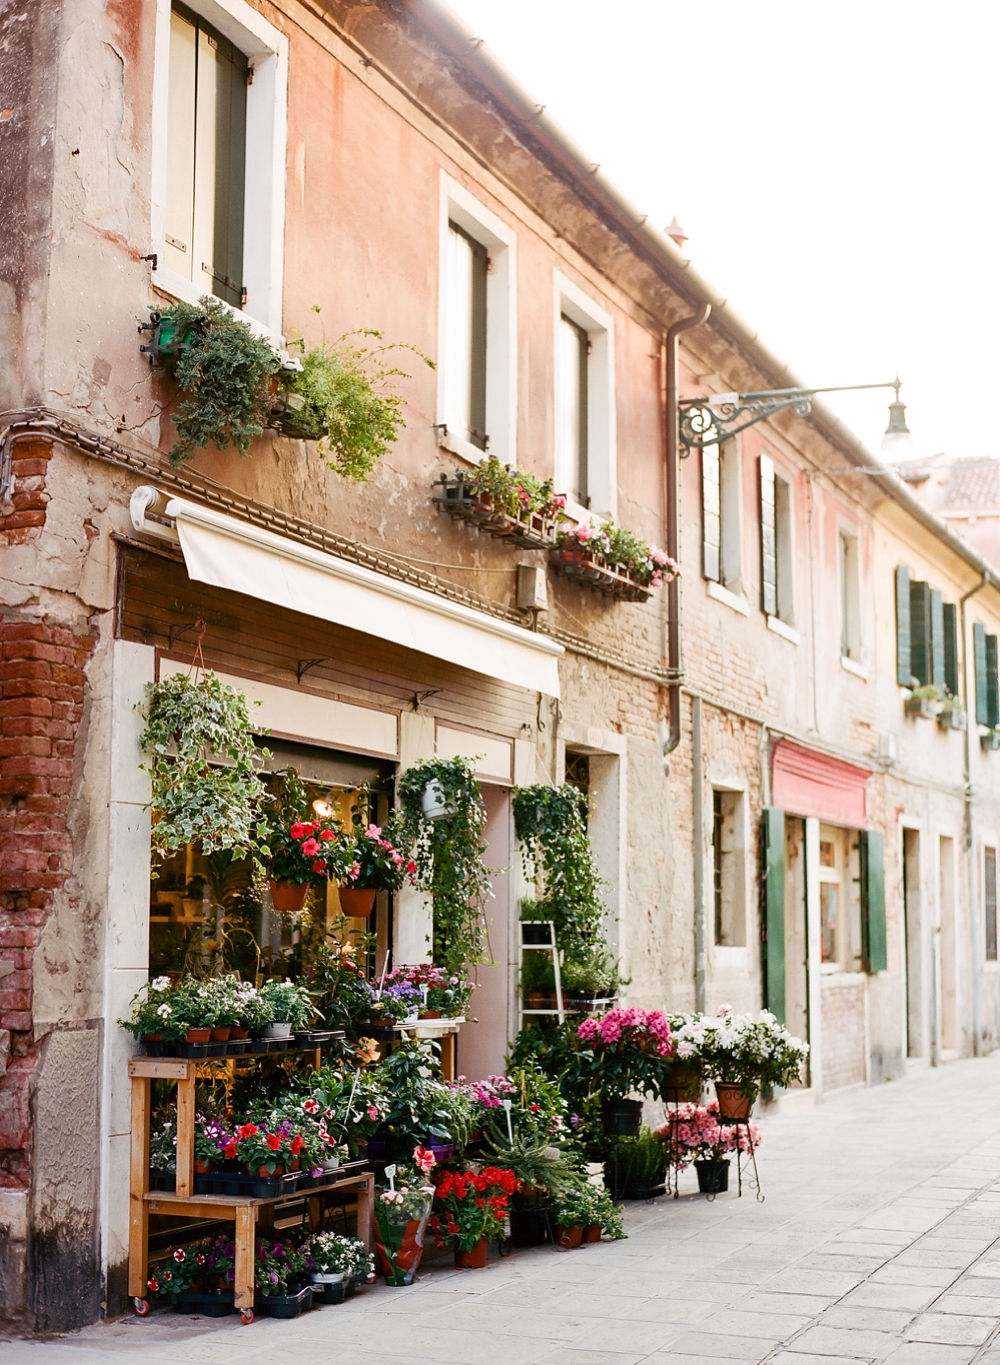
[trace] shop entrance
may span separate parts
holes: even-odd
[[[505,1073],[505,1057],[513,1031],[513,995],[515,988],[517,952],[512,943],[512,918],[510,906],[511,814],[509,789],[491,784],[481,784],[481,791],[487,814],[485,862],[491,870],[492,897],[486,909],[488,963],[472,969],[471,978],[475,984],[468,1011],[468,1021],[463,1027],[457,1041],[457,1071],[471,1078]]]

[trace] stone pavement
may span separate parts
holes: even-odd
[[[685,1175],[681,1199],[627,1206],[628,1239],[560,1253],[549,1247],[520,1252],[483,1270],[456,1272],[444,1261],[430,1268],[411,1289],[370,1288],[341,1306],[319,1309],[293,1322],[194,1319],[164,1314],[97,1328],[46,1343],[0,1343],[1,1365],[423,1365],[758,1365],[844,1365],[875,1361],[901,1365],[1000,1365],[1000,1052],[990,1057],[912,1073],[902,1081],[833,1098],[819,1107],[799,1105],[767,1117],[760,1166],[765,1202],[729,1194],[711,1203],[693,1193],[694,1179]]]

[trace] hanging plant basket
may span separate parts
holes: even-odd
[[[274,379],[273,392],[268,407],[268,426],[283,436],[295,439],[318,441],[329,435],[330,427],[327,419],[319,418],[303,396],[282,388]]]
[[[558,527],[557,520],[538,512],[527,510],[516,516],[495,505],[491,495],[471,491],[462,472],[453,477],[443,476],[433,486],[442,488],[442,494],[433,499],[440,509],[455,518],[469,522],[485,533],[517,546],[536,549],[554,547]]]
[[[173,369],[176,365],[182,353],[194,344],[201,330],[196,323],[179,324],[175,319],[155,311],[150,314],[150,321],[139,326],[139,333],[150,333],[150,343],[140,346],[140,351],[149,355],[150,363]]]
[[[298,913],[303,910],[310,891],[310,882],[299,883],[285,880],[270,880],[269,887],[274,908],[280,913]]]
[[[346,916],[354,918],[367,918],[375,907],[377,892],[374,888],[352,887],[340,886],[338,890],[341,909]]]
[[[557,571],[586,585],[603,595],[630,602],[646,602],[652,594],[652,588],[621,567],[611,563],[595,551],[564,545],[550,551],[550,562]]]

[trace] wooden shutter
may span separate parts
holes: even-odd
[[[952,603],[944,603],[942,607],[944,670],[945,687],[951,696],[958,697],[960,688],[958,670],[957,606]]]
[[[895,572],[896,605],[897,661],[897,681],[900,685],[910,687],[911,681],[910,583],[909,568],[904,565],[898,565]]]
[[[785,816],[782,810],[768,806],[762,812],[763,834],[763,889],[764,897],[763,936],[764,994],[767,1007],[783,1026],[786,1018],[785,996]]]
[[[998,686],[998,636],[985,634],[986,671],[987,725],[994,729],[1000,722],[1000,686]]]
[[[860,831],[859,838],[863,951],[866,970],[872,973],[887,970],[887,949],[883,835],[879,830]]]
[[[702,446],[701,455],[702,484],[703,546],[703,576],[718,582],[721,576],[721,522],[720,451],[718,444]]]
[[[245,185],[247,58],[232,43],[198,18],[198,38],[194,204],[194,282],[203,282],[206,290],[238,308],[243,305],[243,237]]]
[[[930,628],[931,674],[930,681],[943,692],[946,686],[945,651],[944,605],[941,591],[932,589],[930,593]]]
[[[192,279],[194,252],[193,226],[194,208],[196,77],[197,67],[197,27],[195,18],[179,13],[175,7],[171,13],[168,82],[167,158],[166,183],[164,264],[187,279]]]
[[[974,623],[973,630],[974,671],[975,676],[976,718],[978,724],[989,725],[988,715],[986,640],[985,627],[980,623]]]
[[[931,654],[931,610],[930,589],[926,581],[910,581],[910,670],[921,686],[930,683],[932,671]]]
[[[998,956],[997,945],[997,860],[995,848],[987,847],[984,851],[984,887],[985,955],[987,960],[996,961]]]
[[[777,615],[777,529],[775,475],[774,463],[768,455],[762,454],[759,460],[759,501],[761,548],[761,609],[768,615]]]

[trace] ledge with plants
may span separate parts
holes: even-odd
[[[659,548],[651,546],[632,533],[607,520],[598,527],[582,523],[571,529],[559,532],[555,548],[550,553],[551,562],[558,572],[615,599],[636,602],[647,601],[653,590],[679,575],[680,566]]]
[[[539,479],[529,471],[503,465],[495,455],[482,461],[472,472],[458,470],[453,477],[442,475],[434,485],[443,491],[434,500],[440,509],[451,516],[471,524],[487,534],[524,548],[549,548],[555,545],[559,521],[566,503],[566,496],[554,494],[552,481]]]
[[[172,418],[178,436],[168,458],[177,467],[211,444],[222,450],[232,446],[247,456],[252,441],[270,427],[285,435],[316,442],[321,459],[339,475],[364,481],[404,427],[401,398],[393,389],[394,380],[410,376],[386,362],[389,351],[408,349],[433,368],[433,362],[409,346],[367,344],[368,337],[381,343],[382,332],[369,328],[346,334],[337,341],[308,349],[300,339],[292,342],[291,353],[278,351],[217,299],[205,296],[197,306],[179,302],[166,312],[156,312],[138,329],[151,337],[142,348],[152,363],[168,369],[184,397]]]

